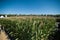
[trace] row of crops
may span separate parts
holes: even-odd
[[[10,37],[11,39],[12,40],[48,40],[48,38],[49,34],[53,33],[52,30],[53,32],[56,28],[55,27],[55,19],[49,18],[51,19],[45,18],[40,18],[42,19],[36,18],[28,19],[30,18],[26,19],[20,19],[19,21],[17,20],[13,20],[15,21],[4,19],[0,19],[0,26],[1,24],[4,28],[4,29]]]

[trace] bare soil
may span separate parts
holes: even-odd
[[[4,31],[2,30],[0,34],[0,40],[9,40],[8,37]]]

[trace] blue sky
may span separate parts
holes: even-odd
[[[0,14],[60,14],[60,0],[0,0]]]

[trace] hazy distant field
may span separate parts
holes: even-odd
[[[16,19],[21,20],[19,19],[24,19],[31,18],[29,19],[36,18],[41,18],[39,19],[43,18],[47,18],[50,19],[51,18],[56,19],[54,17],[44,16],[14,16],[12,17],[13,16],[5,18],[4,19],[16,20]]]

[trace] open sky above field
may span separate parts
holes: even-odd
[[[60,14],[60,0],[0,0],[0,14]]]

